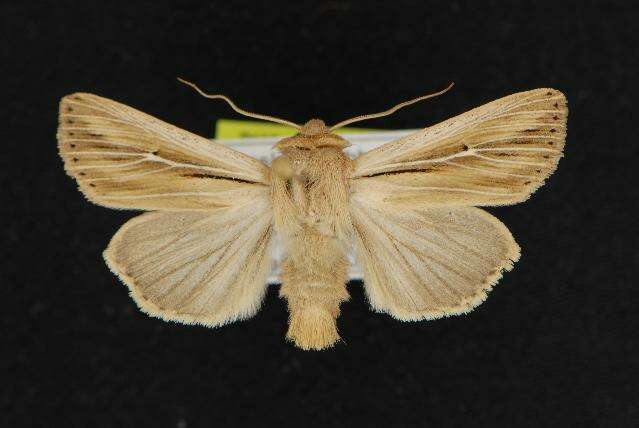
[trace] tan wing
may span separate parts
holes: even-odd
[[[91,94],[77,93],[62,98],[60,105],[58,143],[67,173],[76,179],[82,192],[93,202],[109,207],[154,210],[210,209],[227,206],[240,200],[251,200],[268,181],[268,170],[260,161],[168,124],[120,103]]]
[[[385,312],[398,319],[407,321],[436,318],[468,312],[484,300],[488,292],[501,276],[502,270],[510,270],[514,261],[519,258],[519,248],[508,230],[500,221],[481,209],[472,207],[432,207],[415,210],[401,209],[391,205],[375,204],[361,195],[355,195],[352,201],[351,210],[357,245],[359,263],[363,266],[365,291],[373,308],[378,311]]]
[[[379,147],[358,157],[354,162],[352,188],[354,192],[375,193],[378,199],[397,204],[406,203],[412,206],[419,204],[430,206],[435,204],[484,206],[513,204],[527,199],[555,169],[562,154],[566,134],[567,104],[563,93],[553,89],[538,89],[507,96],[406,137]]]
[[[216,326],[254,315],[259,308],[267,288],[267,277],[271,268],[270,247],[272,231],[271,209],[266,194],[256,202],[210,211],[158,212],[145,213],[129,221],[116,233],[104,254],[108,265],[130,289],[130,294],[142,310],[150,315],[167,320],[211,326]]]

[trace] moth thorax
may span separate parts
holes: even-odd
[[[324,134],[328,133],[329,131],[325,124],[322,120],[318,119],[312,119],[307,121],[300,130],[299,133],[305,136],[312,136]]]

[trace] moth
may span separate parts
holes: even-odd
[[[404,102],[384,112],[356,117],[329,127],[320,119],[311,119],[302,126],[286,120],[245,111],[223,95],[208,95],[189,82],[184,81],[206,97],[225,99],[238,113],[295,127],[297,134],[280,140],[274,147],[278,154],[270,167],[254,158],[171,125],[118,102],[87,93],[76,93],[62,98],[59,111],[58,146],[66,170],[90,201],[110,208],[147,211],[125,223],[113,237],[103,255],[109,268],[120,278],[141,310],[149,315],[176,322],[214,327],[254,316],[266,293],[274,240],[280,240],[285,249],[280,278],[280,294],[287,302],[289,313],[288,339],[301,349],[325,349],[340,340],[336,323],[341,303],[350,298],[346,288],[349,251],[354,250],[364,273],[364,289],[372,309],[403,321],[429,320],[468,312],[485,300],[489,291],[520,256],[520,249],[505,224],[478,207],[509,205],[525,201],[556,168],[563,151],[566,134],[567,101],[559,90],[542,88],[507,96],[369,151],[352,160],[343,151],[350,144],[334,130],[357,121],[383,116],[405,106],[446,91]]]

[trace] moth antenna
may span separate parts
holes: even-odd
[[[228,103],[234,111],[242,115],[253,118],[273,122],[292,127],[296,129],[301,129],[301,126],[295,123],[279,118],[267,115],[250,112],[240,108],[230,99],[224,95],[220,94],[208,94],[203,91],[195,84],[178,77],[177,80],[186,85],[192,88],[202,96],[209,99],[221,99]]]
[[[453,86],[455,82],[451,82],[448,87],[438,92],[422,96],[400,103],[389,109],[381,112],[358,116],[345,120],[334,125],[330,128],[330,132],[334,130],[352,123],[387,116],[402,108],[420,101],[435,97],[443,94],[450,90]]]

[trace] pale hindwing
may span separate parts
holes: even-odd
[[[514,261],[519,258],[519,248],[509,231],[500,221],[481,209],[472,207],[434,207],[412,210],[376,203],[358,194],[353,198],[351,207],[357,245],[359,263],[363,266],[365,291],[373,308],[401,320],[412,320],[431,319],[468,312],[484,300],[488,292],[501,276],[502,270],[510,270]]]
[[[367,152],[355,160],[351,184],[353,192],[366,192],[382,200],[408,206],[459,205],[493,206],[517,203],[527,199],[555,169],[563,151],[566,132],[567,104],[563,93],[553,89],[538,89],[511,95],[492,102],[453,118]]]
[[[63,98],[60,104],[58,143],[67,173],[76,179],[82,192],[94,203],[114,208],[160,210],[208,209],[223,207],[255,198],[268,182],[268,168],[257,160],[236,151],[183,130],[117,102],[90,94],[76,93]]]
[[[250,317],[256,313],[266,292],[268,275],[271,268],[270,246],[272,239],[272,211],[266,191],[262,197],[252,203],[209,211],[157,212],[145,213],[129,221],[116,233],[104,254],[107,263],[129,288],[132,296],[141,309],[150,315],[168,320],[214,326]]]

